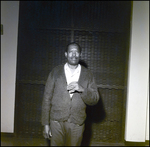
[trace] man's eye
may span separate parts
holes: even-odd
[[[70,55],[76,54],[74,55],[79,56],[79,52],[69,52]]]

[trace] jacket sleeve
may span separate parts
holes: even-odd
[[[84,92],[82,94],[81,92],[81,97],[85,104],[86,103],[88,105],[92,105],[90,106],[97,104],[99,100],[99,95],[97,87],[93,74],[91,73],[89,77],[89,80],[87,88],[84,88]]]
[[[51,101],[53,93],[54,87],[54,80],[53,73],[52,71],[49,75],[47,80],[46,83],[43,97],[42,106],[42,111],[41,116],[42,114],[41,119],[42,125],[49,125],[49,120],[51,105]]]

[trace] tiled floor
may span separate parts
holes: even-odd
[[[42,139],[38,138],[20,138],[10,137],[10,136],[8,137],[4,136],[6,137],[1,136],[1,146],[49,146],[50,142],[51,141],[41,138]],[[91,142],[89,146],[129,146],[127,145],[123,144],[125,143],[99,143],[93,142],[92,144]],[[139,144],[133,143],[132,146],[139,146]],[[143,146],[150,146],[148,145],[140,145]],[[128,145],[130,146],[132,145]]]

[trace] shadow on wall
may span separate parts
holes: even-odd
[[[92,135],[92,123],[98,123],[102,122],[105,118],[106,117],[106,113],[104,107],[102,99],[100,92],[100,89],[98,88],[100,98],[97,104],[93,106],[87,106],[87,111],[86,109],[87,115],[87,117],[85,123],[85,130],[83,136],[82,144],[80,145],[85,146],[89,146],[90,144],[91,139]]]
[[[79,63],[80,64],[86,68],[88,68],[88,66],[84,60],[80,60]]]
[[[85,123],[85,130],[83,135],[83,139],[81,145],[82,146],[89,146],[90,144],[92,132],[92,123],[98,123],[102,122],[105,118],[106,117],[106,113],[104,107],[101,94],[100,92],[100,88],[98,88],[98,90],[100,98],[97,104],[93,106],[87,106],[86,113],[87,113],[87,117]],[[79,63],[86,68],[88,68],[88,66],[84,60],[80,60]]]

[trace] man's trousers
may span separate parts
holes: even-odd
[[[61,122],[50,120],[50,127],[52,136],[51,141],[51,146],[79,146],[81,145],[82,137],[83,139],[83,134],[85,126],[85,124],[81,125],[82,126],[75,124],[71,123],[67,121],[63,122]]]

